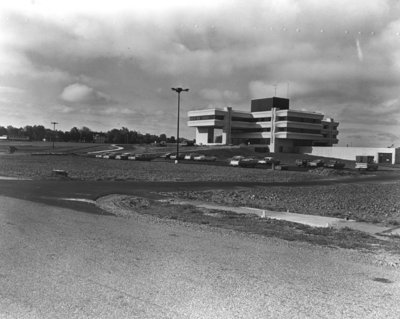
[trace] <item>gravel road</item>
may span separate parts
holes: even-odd
[[[356,251],[336,249],[242,234],[237,232],[156,219],[135,214],[127,218],[90,214],[2,196],[0,202],[0,318],[399,318],[400,274],[396,269],[374,265],[369,256]]]

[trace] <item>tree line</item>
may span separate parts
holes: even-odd
[[[19,128],[11,126],[4,127],[0,125],[0,136],[6,135],[11,139],[25,137],[32,141],[49,141],[78,142],[90,143],[99,142],[121,144],[145,144],[166,142],[167,143],[175,143],[176,141],[174,136],[167,137],[166,134],[155,135],[147,133],[143,134],[139,132],[130,130],[125,127],[118,129],[114,128],[106,132],[101,132],[93,131],[89,128],[85,126],[81,128],[73,127],[68,131],[56,130],[54,131],[41,125],[27,126]]]

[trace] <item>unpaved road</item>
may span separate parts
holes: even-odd
[[[0,196],[0,318],[293,318],[400,318],[400,274],[398,270],[375,265],[361,253],[246,235],[226,230],[157,220],[147,216],[134,216],[128,219],[87,213],[9,197]]]

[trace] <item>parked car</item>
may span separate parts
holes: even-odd
[[[215,161],[218,159],[214,156],[206,156],[199,161],[206,161],[208,162]]]
[[[135,156],[135,160],[138,161],[151,161],[154,157],[152,155],[148,154],[136,154]]]
[[[197,154],[193,153],[189,153],[191,154],[185,154],[184,159],[187,160],[193,160],[195,156],[196,158]]]
[[[324,165],[324,161],[320,159],[318,159],[308,162],[308,167],[322,167]]]
[[[295,161],[296,165],[296,166],[301,167],[307,167],[309,162],[309,160],[305,159],[298,159]]]
[[[102,155],[102,158],[107,159],[109,159],[111,157],[109,156],[113,154],[111,153],[106,153]]]
[[[129,153],[122,153],[124,154],[120,154],[116,155],[115,159],[118,160],[127,160],[128,158],[131,154]]]
[[[116,156],[123,154],[121,153],[113,153],[109,155],[108,158],[109,159],[116,159]]]
[[[103,158],[103,155],[105,154],[97,154],[96,153],[95,158]]]
[[[185,154],[181,153],[180,152],[178,157],[176,153],[171,155],[170,156],[169,158],[173,160],[177,160],[175,159],[181,160],[185,158]]]
[[[259,160],[258,159],[258,164],[265,165],[271,165],[273,164],[278,165],[280,162],[281,161],[273,157],[264,157],[263,159]]]
[[[230,166],[238,167],[241,160],[244,159],[244,156],[236,156],[232,157],[232,158],[229,163]]]
[[[172,154],[173,153],[166,153],[160,156],[160,158],[162,158],[169,159]]]
[[[324,166],[328,168],[339,169],[343,169],[345,167],[345,163],[337,160],[330,160],[329,162],[325,163],[325,165]]]
[[[135,154],[131,154],[128,156],[128,160],[136,160],[136,155]]]
[[[285,164],[280,164],[274,167],[276,168],[274,169],[279,170],[289,170],[289,165]]]
[[[239,161],[239,166],[242,167],[255,167],[257,165],[258,161],[256,158],[245,158]]]

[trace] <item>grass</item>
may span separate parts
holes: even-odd
[[[366,233],[353,230],[349,228],[338,229],[332,228],[316,228],[300,224],[264,218],[261,218],[255,215],[240,214],[219,210],[201,208],[200,209],[190,205],[172,205],[164,202],[150,201],[150,205],[134,209],[141,214],[151,215],[163,219],[168,219],[219,228],[235,230],[246,233],[278,238],[290,241],[299,241],[311,243],[317,245],[350,249],[356,249],[370,251],[378,251],[382,249],[394,253],[400,253],[400,242],[394,237],[390,240],[384,241],[376,238]]]

